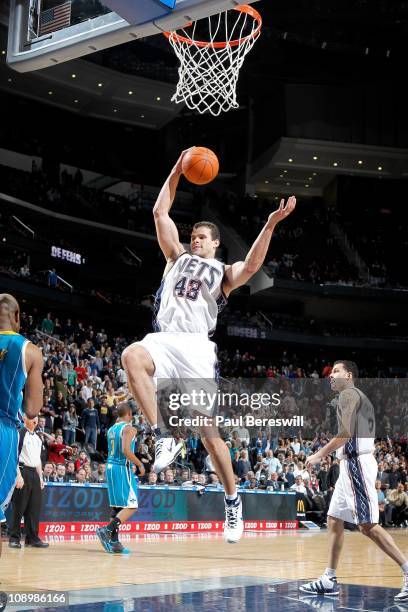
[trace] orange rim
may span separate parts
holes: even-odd
[[[249,35],[243,38],[237,39],[227,42],[215,42],[197,41],[180,35],[175,31],[171,32],[167,31],[162,33],[168,38],[173,37],[178,41],[190,45],[195,45],[202,48],[208,47],[219,48],[224,48],[228,46],[235,47],[242,44],[251,38],[256,38],[261,30],[262,24],[262,17],[251,5],[241,5],[231,9],[239,12],[249,14],[258,24],[255,30]],[[183,27],[188,27],[192,25],[191,21]]]

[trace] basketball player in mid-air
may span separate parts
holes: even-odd
[[[126,401],[119,405],[117,410],[118,416],[116,423],[107,432],[108,450],[108,457],[106,473],[106,478],[108,489],[109,504],[113,512],[113,517],[109,524],[95,530],[106,552],[126,554],[130,551],[125,548],[119,540],[119,527],[132,516],[138,507],[137,494],[137,482],[136,477],[131,468],[131,463],[138,467],[139,475],[143,476],[145,472],[143,464],[134,454],[137,431],[131,424],[132,418],[132,408]]]
[[[32,419],[36,417],[43,404],[43,386],[42,379],[43,359],[41,351],[19,333],[20,325],[20,312],[18,303],[12,295],[6,294],[0,294],[0,522],[6,521],[4,512],[11,498],[17,478],[18,454],[18,435],[17,426],[22,423],[23,418],[22,407],[27,418]],[[0,555],[1,553],[1,537],[0,539]]]
[[[344,521],[357,524],[361,533],[368,537],[402,568],[404,581],[402,589],[394,598],[397,603],[408,602],[408,560],[396,545],[391,536],[378,524],[379,518],[378,496],[375,488],[378,466],[374,456],[375,416],[373,406],[365,394],[355,386],[355,379],[358,374],[356,365],[350,361],[336,361],[330,375],[331,388],[338,393],[337,415],[339,424],[339,434],[307,460],[306,468],[311,468],[335,451],[340,461],[340,472],[328,511],[329,549],[328,566],[322,576],[316,580],[300,586],[301,591],[310,595],[325,595],[336,596],[340,594],[336,576],[336,571],[344,540]]]
[[[177,227],[169,215],[182,171],[183,152],[163,186],[153,210],[158,242],[167,262],[162,282],[155,301],[155,332],[126,348],[122,355],[122,361],[126,371],[130,390],[151,426],[156,440],[156,452],[154,470],[160,472],[175,459],[181,449],[181,443],[177,444],[173,438],[163,437],[158,424],[156,394],[153,378],[162,379],[179,379],[214,380],[217,364],[216,345],[208,339],[215,331],[218,312],[226,305],[229,294],[235,289],[245,284],[263,265],[276,225],[294,211],[296,198],[291,196],[286,203],[282,200],[278,209],[271,214],[244,260],[226,266],[214,257],[221,241],[217,226],[209,222],[198,222],[193,226],[190,243],[191,253],[187,252],[180,242]],[[223,440],[213,430],[201,428],[200,432],[202,440],[225,490],[226,519],[224,529],[224,538],[232,543],[239,540],[243,531],[242,506],[236,487],[229,451]]]

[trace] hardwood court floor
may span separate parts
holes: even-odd
[[[246,533],[240,543],[235,545],[224,543],[222,536],[210,534],[190,535],[161,535],[155,534],[151,537],[123,535],[121,539],[131,551],[130,555],[116,556],[105,553],[94,535],[86,536],[87,540],[51,541],[49,549],[8,549],[7,541],[3,541],[3,554],[0,562],[1,590],[6,591],[47,589],[56,590],[72,590],[102,587],[112,587],[127,584],[148,584],[197,579],[210,579],[237,576],[242,576],[288,580],[316,578],[326,566],[327,535],[325,531],[319,532],[298,531],[293,533],[279,532],[268,534]],[[401,574],[399,568],[380,551],[372,542],[356,532],[346,532],[342,559],[338,573],[339,582],[353,584],[401,588]],[[389,530],[399,546],[408,554],[408,529]]]

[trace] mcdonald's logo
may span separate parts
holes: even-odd
[[[305,513],[305,507],[304,500],[302,499],[298,499],[297,502],[297,512],[300,513]]]

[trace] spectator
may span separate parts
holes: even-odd
[[[48,460],[56,464],[65,464],[66,458],[70,455],[71,451],[71,447],[63,443],[63,435],[57,435],[54,441],[50,440],[48,447]]]
[[[272,472],[276,472],[279,474],[282,470],[282,465],[278,458],[274,457],[272,450],[266,451],[266,456],[263,461],[263,464],[266,469],[267,479],[269,479]]]
[[[398,488],[398,483],[401,482],[401,474],[399,466],[399,463],[393,463],[390,470],[388,470],[388,478],[389,488],[394,490]]]
[[[310,480],[310,475],[308,471],[304,468],[304,465],[302,461],[298,461],[297,465],[295,466],[294,471],[295,478],[300,475],[300,477],[301,475],[303,480]]]
[[[248,447],[250,443],[250,435],[248,429],[244,427],[243,427],[236,429],[232,434],[236,433],[237,434],[237,438],[235,439],[239,439],[241,442],[245,442],[245,443]]]
[[[56,475],[52,477],[52,482],[59,483],[64,483],[68,481],[66,474],[66,469],[65,464],[59,463],[56,467]]]
[[[89,482],[94,482],[94,479],[92,475],[92,471],[91,464],[88,462],[83,465],[83,469],[85,470],[86,476],[86,481]]]
[[[75,371],[77,375],[77,381],[81,383],[86,380],[88,376],[88,372],[86,368],[85,367],[84,360],[79,360],[79,365],[74,368]]]
[[[290,489],[293,485],[295,482],[295,477],[293,471],[293,466],[288,466],[290,465],[284,464],[282,469],[282,473],[280,475],[280,481],[284,484],[284,488],[286,489]]]
[[[164,473],[164,484],[171,485],[172,485],[176,484],[174,480],[174,471],[171,469],[166,469]]]
[[[295,483],[290,489],[302,494],[306,496],[307,494],[306,488],[305,486],[301,475],[297,475],[295,479]]]
[[[290,445],[295,455],[300,453],[301,445],[297,437],[294,437],[293,440]]]
[[[43,480],[45,483],[50,482],[52,482],[54,471],[54,464],[50,462],[46,462],[44,465],[43,472]]]
[[[399,483],[396,489],[389,490],[387,493],[387,499],[389,503],[389,507],[391,508],[391,522],[397,526],[405,522],[408,518],[407,509],[408,511],[408,496],[405,492],[405,488],[403,484]]]
[[[86,384],[84,384],[80,392],[80,395],[84,402],[88,402],[89,399],[92,399],[93,395],[93,390],[92,381],[89,377],[86,381]]]
[[[99,463],[97,467],[96,471],[92,472],[93,482],[99,482],[101,483],[106,482],[106,464],[104,463]]]
[[[41,330],[49,335],[52,335],[53,333],[54,328],[54,324],[51,317],[51,313],[47,313],[47,317],[43,319],[41,326]]]
[[[50,288],[54,288],[54,289],[58,287],[58,277],[55,267],[48,272],[48,285]]]
[[[85,469],[81,468],[76,472],[76,482],[80,484],[85,484],[86,482],[86,473]]]
[[[326,462],[322,462],[320,466],[320,469],[317,475],[317,476],[319,483],[320,490],[324,493],[327,491],[328,487],[328,465]]]
[[[278,476],[277,472],[272,472],[269,479],[267,481],[266,485],[268,490],[272,491],[276,491],[280,490],[281,486],[280,482],[278,480]]]
[[[334,458],[332,463],[329,469],[328,475],[328,479],[327,483],[328,485],[328,489],[331,493],[333,491],[336,483],[339,476],[339,463],[337,458]]]
[[[74,443],[76,438],[76,430],[79,424],[79,420],[76,411],[75,404],[70,403],[67,411],[64,412],[62,424],[64,444],[70,445]]]
[[[250,470],[251,469],[251,465],[248,459],[248,454],[246,450],[242,450],[239,455],[239,458],[237,462],[237,471],[235,472],[241,479],[245,477]]]
[[[201,473],[199,473],[197,478],[197,482],[199,485],[206,486],[207,484],[207,479],[205,474]]]
[[[66,465],[66,474],[67,482],[74,482],[76,481],[76,477],[75,464],[73,461],[68,461]]]
[[[180,478],[180,483],[181,485],[184,483],[189,481],[190,479],[189,469],[184,469],[181,471]]]
[[[28,278],[30,275],[30,269],[27,263],[20,268],[20,275],[24,280],[24,278]]]
[[[90,398],[87,402],[87,407],[82,413],[82,428],[85,435],[85,444],[88,443],[92,444],[93,448],[96,449],[97,440],[97,436],[100,432],[100,422],[99,415],[95,407],[94,400]]]
[[[318,479],[316,474],[312,473],[310,477],[309,486],[310,489],[313,493],[313,495],[320,494],[320,487]]]
[[[72,363],[68,363],[67,380],[67,385],[70,387],[76,387],[78,378],[78,374]]]
[[[154,472],[150,472],[148,475],[148,479],[147,484],[150,485],[156,485],[157,483],[157,474]]]
[[[107,399],[106,395],[102,395],[100,399],[99,410],[99,414],[101,429],[101,434],[104,435],[104,434],[110,426],[112,419],[112,408],[108,407]]]
[[[85,464],[90,463],[90,461],[89,457],[86,452],[86,451],[83,450],[79,452],[79,456],[78,457],[75,461],[75,467],[77,472],[77,474],[80,469],[84,467]]]

